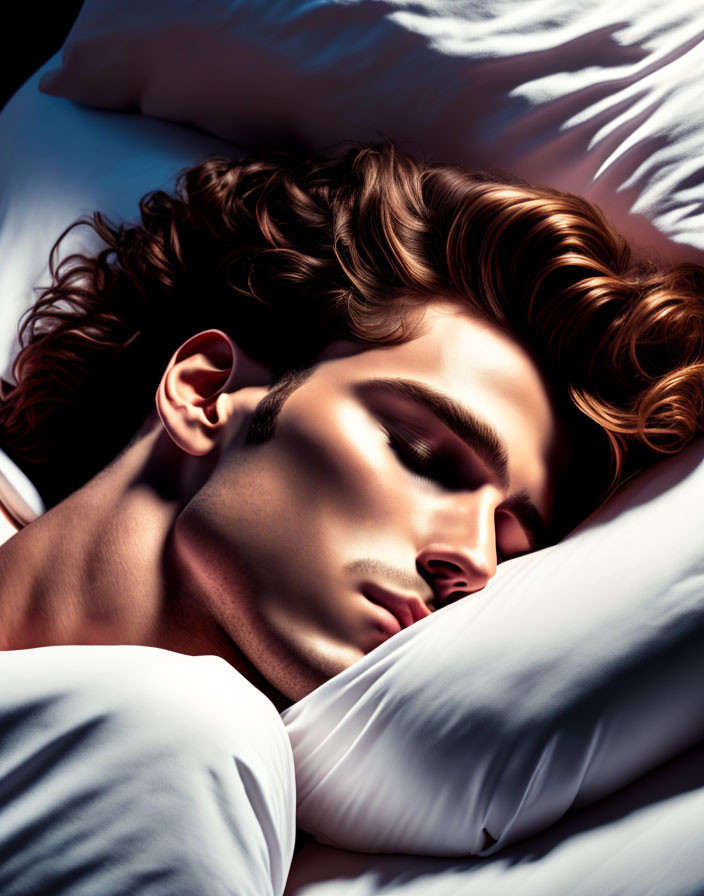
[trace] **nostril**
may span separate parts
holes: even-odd
[[[457,573],[461,573],[461,569],[459,565],[451,561],[435,559],[430,559],[425,562],[427,566],[433,569],[446,569]]]
[[[450,560],[434,558],[429,558],[419,564],[419,571],[424,572],[429,579],[442,586],[447,594],[451,589],[453,594],[463,595],[469,592],[459,590],[468,588],[465,572],[460,565]]]

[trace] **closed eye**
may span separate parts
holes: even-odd
[[[488,422],[476,416],[460,403],[420,382],[400,379],[378,379],[362,382],[359,387],[363,392],[382,402],[381,407],[383,417],[384,399],[393,405],[411,406],[424,411],[460,439],[479,459],[484,468],[484,472],[489,471],[504,491],[508,489],[509,482],[508,461],[508,450],[504,441]],[[545,522],[527,491],[523,490],[508,497],[504,508],[513,515],[522,527],[530,542],[530,551],[544,546],[551,541]],[[460,480],[465,478],[472,479],[471,471],[453,455],[451,464],[460,472]],[[431,476],[426,460],[407,455],[411,463],[416,464],[420,461],[423,468],[413,470],[424,477]],[[475,487],[467,481],[456,483],[454,474],[449,477],[451,490]],[[440,467],[445,469],[441,474],[446,482],[447,462],[443,462]],[[406,442],[412,445],[418,440],[405,438]],[[394,422],[392,429],[397,429]]]
[[[389,444],[402,463],[414,474],[438,484],[447,489],[456,490],[463,487],[462,474],[454,460],[445,454],[436,452],[428,442],[400,425],[393,429],[386,427],[384,431]]]
[[[384,434],[391,448],[404,466],[415,476],[422,479],[426,483],[431,483],[452,491],[472,489],[471,477],[466,468],[449,453],[435,450],[430,442],[399,421],[393,425],[383,427]],[[526,533],[510,513],[498,512],[496,518],[496,548],[497,564],[531,550],[530,545],[526,539]],[[511,546],[507,551],[502,543],[506,538]]]

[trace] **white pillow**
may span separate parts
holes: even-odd
[[[704,439],[636,479],[559,545],[503,564],[486,590],[436,613],[400,633],[283,713],[293,749],[297,778],[298,824],[326,843],[362,851],[444,855],[489,854],[556,821],[570,809],[599,799],[704,738],[704,530],[701,510],[704,497]]]
[[[632,241],[692,259],[691,249],[676,250],[675,242],[704,249],[704,214],[700,200],[704,181],[704,93],[701,89],[703,0],[670,0],[665,4],[637,0],[565,2],[561,0],[388,0],[280,0],[179,0],[87,0],[64,47],[63,60],[41,83],[45,91],[111,109],[140,109],[146,114],[190,124],[226,138],[260,142],[298,141],[316,150],[348,139],[375,140],[384,133],[435,158],[480,167],[502,167],[533,180],[581,193],[600,205]]]
[[[67,101],[42,94],[36,89],[41,70],[21,88],[0,113],[0,376],[10,379],[10,360],[15,351],[17,326],[20,316],[36,299],[35,288],[50,284],[47,266],[50,251],[59,234],[72,222],[98,209],[117,219],[134,219],[138,213],[138,202],[143,194],[160,187],[171,188],[176,172],[215,152],[233,156],[242,153],[233,145],[186,128],[133,115],[108,113],[78,106]],[[81,250],[94,251],[100,243],[87,228],[80,228],[64,242],[62,255]]]

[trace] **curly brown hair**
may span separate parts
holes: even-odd
[[[306,366],[332,339],[343,338],[366,344],[391,345],[409,338],[407,308],[437,297],[455,298],[531,348],[539,360],[561,406],[579,433],[577,440],[593,474],[592,499],[662,453],[677,452],[703,427],[704,268],[691,264],[667,267],[654,262],[633,264],[629,246],[594,206],[576,195],[527,184],[500,172],[472,172],[455,165],[422,162],[387,142],[354,147],[339,157],[313,158],[290,151],[271,151],[246,159],[211,158],[181,173],[173,196],[159,189],[141,200],[139,224],[113,224],[98,212],[85,221],[107,245],[97,256],[74,255],[57,264],[59,240],[52,253],[52,285],[44,291],[21,325],[21,349],[14,368],[17,385],[0,404],[0,433],[5,448],[34,479],[49,504],[59,501],[109,462],[129,440],[153,407],[153,394],[172,352],[194,332],[213,327],[230,332],[245,352],[282,372]]]

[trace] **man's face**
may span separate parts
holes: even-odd
[[[556,459],[561,448],[561,429],[538,370],[527,352],[505,335],[448,304],[437,303],[426,311],[419,337],[392,348],[365,348],[339,343],[325,351],[311,376],[283,402],[272,439],[260,444],[234,445],[224,452],[213,473],[182,515],[179,535],[205,611],[275,687],[295,700],[362,657],[396,632],[450,601],[480,590],[495,573],[497,562],[539,547],[553,507]]]

